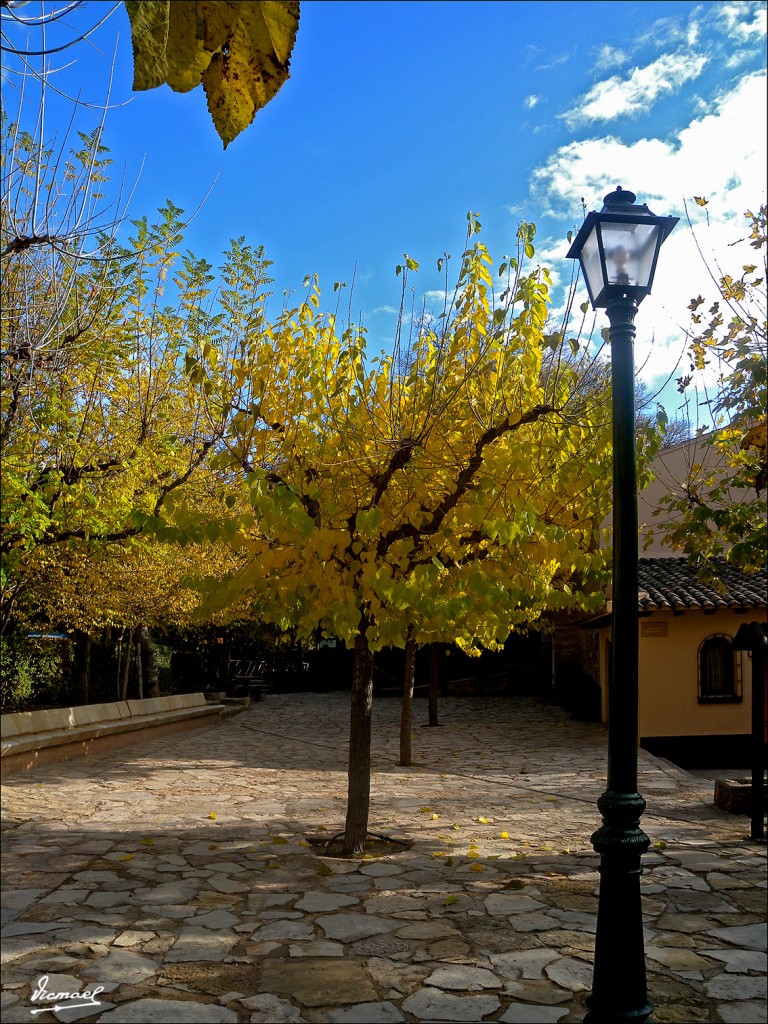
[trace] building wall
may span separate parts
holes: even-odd
[[[639,672],[639,738],[656,737],[744,735],[751,733],[751,660],[746,652],[740,652],[742,692],[742,703],[698,703],[698,649],[703,640],[712,634],[724,634],[733,638],[746,616],[725,609],[710,615],[696,609],[677,616],[670,612],[656,612],[640,619]],[[608,720],[607,689],[610,629],[601,629],[601,677],[603,722]]]

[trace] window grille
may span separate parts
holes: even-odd
[[[741,660],[740,653],[732,649],[732,638],[724,634],[716,634],[708,637],[700,644],[698,655],[698,698],[700,703],[742,702]]]

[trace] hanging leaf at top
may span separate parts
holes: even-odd
[[[273,98],[289,76],[289,62],[298,29],[299,0],[164,0],[125,0],[131,25],[134,57],[134,89],[141,92],[167,83],[175,92],[187,92],[202,83],[213,123],[225,147],[253,121],[255,114]]]

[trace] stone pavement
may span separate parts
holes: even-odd
[[[399,701],[375,701],[371,830],[413,842],[395,855],[358,860],[322,858],[304,836],[331,835],[344,825],[348,694],[300,694],[269,697],[222,725],[12,776],[4,786],[3,1021],[196,1022],[346,1022],[431,1021],[573,1022],[582,1020],[591,979],[598,873],[589,837],[600,821],[594,802],[605,787],[606,733],[601,725],[571,721],[563,710],[531,698],[442,700],[440,728],[424,728],[426,704],[415,702],[413,768],[397,766]],[[763,1021],[766,1015],[766,849],[748,839],[749,819],[725,815],[713,806],[713,786],[641,751],[639,788],[649,804],[642,823],[653,844],[642,862],[649,990],[657,1021]],[[79,999],[45,1001],[44,994],[82,993]]]

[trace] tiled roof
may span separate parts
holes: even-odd
[[[700,609],[711,612],[718,608],[750,608],[766,606],[766,592],[768,585],[768,574],[766,566],[754,573],[744,573],[732,566],[723,559],[714,560],[713,567],[723,589],[700,580],[695,569],[690,566],[685,558],[640,558],[638,563],[639,573],[639,611],[646,611]]]

